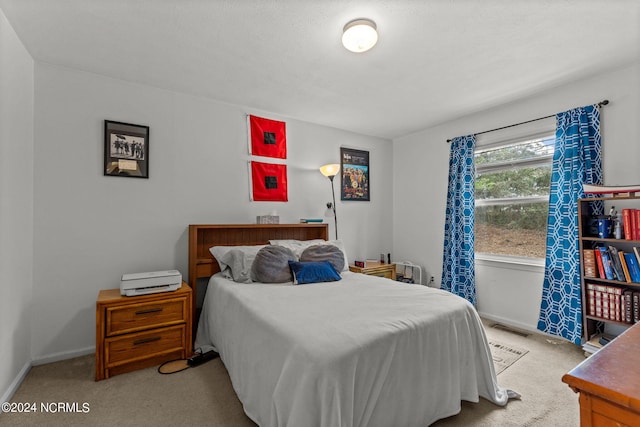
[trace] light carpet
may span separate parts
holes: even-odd
[[[526,354],[528,353],[528,350],[494,340],[489,340],[489,344],[492,355],[496,373],[498,375]]]
[[[101,382],[94,382],[94,357],[86,356],[79,358],[33,367],[12,399],[13,402],[33,403],[78,403],[80,410],[88,403],[88,411],[45,413],[41,412],[0,414],[0,425],[13,427],[38,425],[71,427],[76,426],[212,426],[227,427],[256,426],[245,414],[230,382],[228,374],[220,359],[170,375],[160,375],[155,367],[120,375]],[[528,349],[528,353],[500,374],[497,381],[501,386],[515,390],[522,395],[522,400],[511,400],[506,407],[499,407],[483,399],[476,403],[462,402],[460,414],[436,422],[433,426],[512,427],[579,427],[578,396],[560,378],[585,358],[581,348],[565,341],[534,333],[525,337],[491,327],[491,323],[484,323],[488,340],[521,349]]]

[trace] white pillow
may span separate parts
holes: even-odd
[[[334,240],[326,241],[321,239],[307,240],[284,239],[282,240],[270,240],[269,243],[273,245],[281,246],[289,248],[294,254],[299,261],[301,255],[304,250],[311,246],[322,244],[329,244],[338,247],[342,252],[344,256],[344,267],[342,271],[348,271],[349,267],[347,255],[342,240]]]
[[[218,262],[222,273],[226,277],[231,279],[236,282],[243,283],[252,283],[251,271],[253,262],[259,250],[267,245],[257,245],[255,246],[215,246],[210,248],[210,252]]]

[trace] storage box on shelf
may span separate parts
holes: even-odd
[[[602,322],[627,326],[638,322],[640,315],[640,239],[640,222],[640,195],[630,194],[601,195],[580,199],[578,203],[579,247],[580,252],[583,322],[585,338],[589,340],[597,331],[598,323]],[[601,203],[605,212],[609,212],[615,205],[615,210],[625,214],[623,236],[618,240],[612,232],[611,237],[599,237],[595,222],[595,203]],[[634,215],[637,210],[639,219],[634,220]]]

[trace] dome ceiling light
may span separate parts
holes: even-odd
[[[346,24],[343,30],[342,42],[345,48],[356,53],[361,53],[369,50],[377,43],[378,37],[376,24],[372,20],[366,19],[355,19]]]

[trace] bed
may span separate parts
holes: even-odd
[[[211,273],[198,324],[195,346],[205,351],[215,348],[228,371],[234,388],[248,416],[262,426],[424,426],[459,412],[462,400],[477,402],[480,396],[502,407],[517,394],[498,386],[492,359],[482,324],[474,308],[466,301],[447,292],[423,286],[406,284],[342,270],[338,281],[294,285],[291,281],[282,283],[236,282],[223,263],[223,272],[207,246],[245,246],[265,245],[276,240],[328,240],[325,224],[296,225],[190,226],[190,238],[207,240],[197,252],[202,265],[209,252],[209,260],[198,274],[190,275],[190,282]]]

